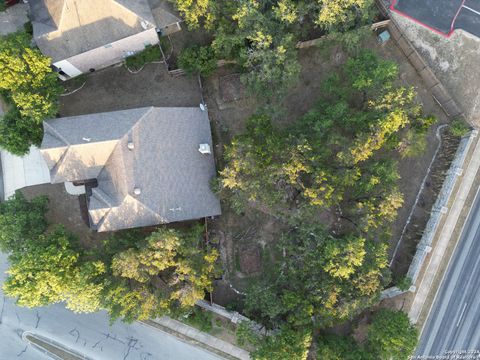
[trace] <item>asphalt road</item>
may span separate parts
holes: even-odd
[[[467,359],[480,359],[480,197],[477,196],[461,237],[446,272],[432,307],[415,354],[432,356],[436,355],[461,354]],[[465,353],[459,353],[459,351],[470,351],[469,355]],[[451,359],[456,358],[451,355]]]
[[[29,309],[16,306],[14,300],[5,297],[1,291],[1,285],[7,265],[5,254],[0,253],[0,360],[36,360],[51,359],[34,348],[22,339],[22,334],[26,331],[55,341],[64,347],[86,355],[91,359],[100,360],[220,360],[220,358],[210,353],[182,342],[176,338],[161,331],[136,323],[129,325],[119,322],[109,326],[108,316],[104,311],[91,314],[76,314],[66,309],[61,304],[35,309]]]

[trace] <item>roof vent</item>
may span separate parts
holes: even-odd
[[[141,189],[137,187],[135,187],[133,191],[134,195],[135,195],[137,196],[141,194]]]
[[[206,144],[200,144],[199,147],[199,152],[203,154],[211,154],[211,152],[210,145],[205,143]]]
[[[202,111],[206,111],[207,107],[208,106],[204,103],[200,103],[200,104],[199,106]]]
[[[128,142],[127,146],[129,150],[133,150],[135,147],[133,142]]]
[[[141,23],[140,23],[143,29],[146,30],[148,29],[148,22],[144,20],[142,20]]]

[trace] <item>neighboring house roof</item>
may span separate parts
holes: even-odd
[[[213,147],[207,113],[198,108],[149,108],[144,108],[55,119],[44,122],[44,138],[40,149],[50,170],[52,183],[97,179],[98,187],[93,188],[89,201],[89,212],[92,224],[98,231],[109,231],[215,216],[221,213],[219,201],[210,188],[210,181],[215,175],[215,166],[212,154],[199,153],[199,144],[208,144]]]
[[[177,11],[174,7],[172,1],[168,0],[149,0],[153,15],[156,22],[158,28],[161,29],[167,28],[183,21]]]
[[[35,41],[44,54],[51,57],[54,62],[68,58],[142,32],[157,27],[148,0],[29,0]]]

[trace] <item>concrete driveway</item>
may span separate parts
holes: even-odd
[[[50,174],[47,166],[38,148],[32,146],[29,153],[22,157],[17,156],[3,150],[0,152],[1,156],[2,174],[3,181],[4,199],[6,200],[14,194],[16,190],[29,186],[50,183]]]

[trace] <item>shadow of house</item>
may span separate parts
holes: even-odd
[[[154,45],[158,43],[158,34],[161,30],[158,26],[147,0],[104,0],[100,1],[88,0],[30,0],[30,6],[34,37],[35,41],[42,52],[52,58],[53,65],[64,78],[72,77],[109,66],[122,61],[126,57],[143,50],[147,45]],[[162,27],[175,25],[180,21],[176,16],[164,17]]]
[[[210,188],[211,178],[215,176],[215,166],[213,156],[209,151],[199,152],[201,143],[208,151],[212,146],[208,114],[198,108],[143,108],[49,120],[44,123],[44,137],[41,150],[50,171],[52,183],[96,179],[99,185],[91,189],[88,208],[92,228],[98,231],[113,231],[195,219],[221,214],[219,201]]]

